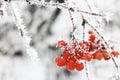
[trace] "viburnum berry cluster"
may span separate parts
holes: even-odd
[[[61,67],[66,66],[66,67],[68,70],[72,70],[77,69],[75,70],[80,71],[84,69],[84,64],[83,62],[85,61],[89,62],[93,60],[99,60],[99,61],[103,59],[105,60],[109,60],[111,57],[112,56],[114,57],[118,57],[119,53],[117,51],[116,52],[112,46],[111,48],[111,52],[107,51],[107,48],[106,48],[104,43],[99,39],[97,38],[92,30],[89,30],[88,33],[89,37],[88,40],[84,41],[85,40],[81,41],[77,41],[77,39],[75,39],[71,42],[67,42],[63,40],[58,41],[57,47],[59,48],[63,48],[63,52],[61,56],[57,57],[55,61],[56,61],[57,66]]]

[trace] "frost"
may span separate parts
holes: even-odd
[[[22,16],[20,10],[17,5],[13,2],[14,3],[12,3],[8,5],[12,8],[10,9],[13,10],[13,14],[15,18],[16,23],[15,21],[16,24],[16,28],[17,27],[20,33],[21,37],[22,37],[26,47],[27,51],[27,53],[34,62],[38,62],[39,61],[38,54],[35,49],[30,46],[31,37],[29,35],[28,37],[28,32],[26,31],[24,22],[21,16]]]

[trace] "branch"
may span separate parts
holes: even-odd
[[[11,12],[12,10],[16,23],[15,21],[16,27],[17,27],[20,34],[23,40],[26,47],[26,49],[27,53],[31,59],[35,62],[38,62],[39,61],[38,54],[34,48],[30,46],[31,37],[27,35],[29,34],[26,33],[28,33],[25,28],[26,27],[24,23],[22,17],[21,19],[21,15],[19,9],[18,10],[16,5],[15,4],[13,8],[13,5],[11,3],[7,3],[6,1],[7,5],[11,8]]]
[[[105,14],[97,13],[90,12],[82,10],[81,10],[77,7],[70,7],[65,3],[60,3],[48,2],[38,1],[30,0],[32,1],[27,1],[28,4],[35,4],[39,6],[52,6],[65,9],[72,11],[76,11],[82,13],[90,15],[103,17],[106,16]]]

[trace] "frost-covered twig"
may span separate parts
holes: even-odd
[[[75,35],[74,37],[75,26],[72,14],[69,8],[68,10],[69,14],[72,25],[72,29],[73,27],[72,32],[72,36],[73,42],[74,44]]]
[[[90,15],[99,16],[103,17],[107,15],[99,13],[90,12],[82,10],[81,10],[77,7],[70,7],[65,3],[60,3],[50,2],[40,1],[36,0],[38,1],[34,0],[31,0],[27,2],[30,4],[35,4],[39,6],[52,6],[60,8],[67,9],[68,11],[68,9],[72,11],[76,11],[82,13],[89,14]]]
[[[90,11],[93,12],[91,7],[87,0],[85,0],[87,4]],[[98,23],[98,27],[100,27],[100,24],[99,19],[98,21],[96,17],[94,17],[97,23]]]
[[[86,60],[85,62],[85,68],[87,79],[87,80],[91,80],[89,78],[88,68]]]
[[[27,53],[34,62],[38,62],[39,61],[38,54],[35,49],[30,46],[31,37],[27,35],[29,34],[26,33],[28,33],[25,28],[25,25],[22,18],[21,17],[21,13],[17,6],[16,6],[14,2],[14,4],[10,3],[7,3],[7,5],[9,5],[12,11],[15,18],[16,22],[15,21],[16,27],[17,27],[24,42],[26,47]]]
[[[84,21],[82,21],[83,33],[83,43],[85,40],[85,20],[83,15],[81,13],[82,19]]]

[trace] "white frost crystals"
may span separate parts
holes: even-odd
[[[12,2],[7,4],[10,8],[11,6],[12,13],[14,17],[16,22],[15,21],[16,27],[17,27],[22,38],[26,47],[26,50],[29,57],[36,63],[39,61],[38,54],[35,49],[30,46],[31,37],[30,36],[29,37],[27,33],[28,33],[25,28],[26,27],[22,18],[20,17],[22,16],[20,10],[20,9],[17,4],[17,2]]]

